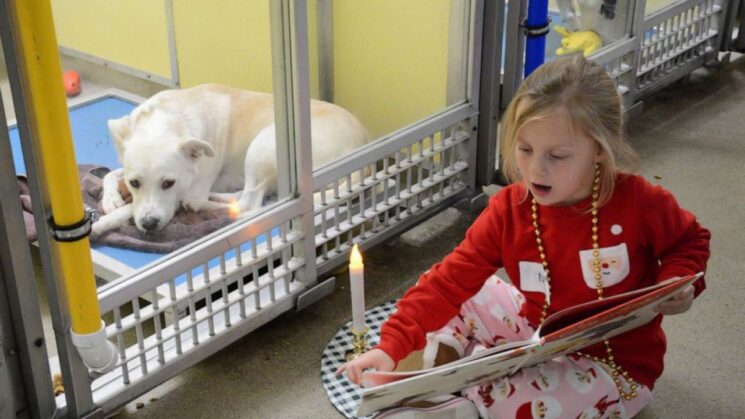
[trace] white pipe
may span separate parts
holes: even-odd
[[[71,330],[71,339],[78,351],[85,365],[91,370],[102,374],[112,370],[116,367],[118,360],[118,351],[115,345],[106,339],[105,324],[101,320],[101,328],[96,332],[89,334],[78,334]]]

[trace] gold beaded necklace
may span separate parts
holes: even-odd
[[[607,354],[607,358],[601,358],[578,352],[577,353],[589,359],[607,364],[611,368],[613,379],[621,397],[626,400],[630,400],[636,397],[638,385],[630,376],[627,371],[615,362],[611,347],[608,340],[604,340]],[[593,268],[597,292],[599,300],[603,298],[603,288],[600,261],[600,254],[598,240],[598,206],[600,183],[600,167],[596,163],[592,192],[591,212],[592,216]],[[538,218],[538,205],[535,198],[531,198],[532,220],[537,244],[542,264],[546,277],[546,300],[543,306],[539,325],[544,323],[549,307],[548,297],[550,290],[550,275],[546,255],[544,250]],[[629,384],[630,392],[625,391],[622,384],[621,375]]]

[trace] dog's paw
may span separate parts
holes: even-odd
[[[95,240],[99,238],[111,229],[116,228],[116,224],[115,215],[107,214],[95,218],[91,226],[91,230],[89,236],[91,240]]]
[[[89,234],[90,239],[96,239],[98,238],[105,232],[103,223],[99,222],[101,221],[97,221],[92,224],[91,228],[90,235]]]
[[[92,224],[90,235],[91,239],[96,239],[105,234],[111,230],[119,228],[127,224],[132,216],[132,206],[128,204],[114,210],[113,212],[101,216]]]
[[[108,190],[104,189],[104,191],[101,202],[101,208],[106,215],[125,205],[125,201],[119,192],[115,190]]]

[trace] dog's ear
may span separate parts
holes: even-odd
[[[116,119],[111,119],[107,122],[109,130],[111,136],[114,141],[115,146],[121,155],[122,150],[125,142],[129,137],[131,133],[131,128],[130,119],[129,115]]]
[[[202,155],[206,155],[208,157],[214,157],[215,153],[214,149],[211,144],[205,141],[195,138],[188,138],[181,143],[180,148],[181,152],[185,154],[185,156],[192,160],[196,160],[202,156]]]

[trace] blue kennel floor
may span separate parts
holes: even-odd
[[[77,164],[94,164],[104,166],[112,169],[120,167],[116,151],[108,132],[107,121],[129,114],[136,107],[135,103],[116,97],[108,96],[82,104],[70,110],[70,121]],[[117,248],[106,246],[94,246],[95,250],[113,258],[135,269],[139,268],[160,258],[162,254],[149,253]],[[23,159],[18,129],[14,126],[9,129],[9,133],[16,172],[20,174],[26,174],[26,169]]]
[[[113,169],[120,167],[117,154],[109,134],[106,121],[128,115],[138,104],[109,93],[109,95],[78,105],[70,109],[70,120],[76,158],[78,164],[94,164],[103,166]],[[93,252],[99,252],[116,260],[131,268],[136,270],[168,255],[124,249],[107,246],[92,246]],[[26,175],[26,168],[23,160],[18,128],[13,126],[9,128],[9,133],[15,168],[17,173]],[[219,261],[215,259],[209,263],[210,268],[218,265]],[[183,283],[187,280],[183,276],[176,279],[177,284]],[[240,250],[245,251],[250,249],[249,244],[243,244]],[[265,239],[263,235],[256,239],[258,243],[262,243]],[[194,275],[201,274],[200,268],[193,271]],[[273,235],[279,235],[278,231],[273,231]]]

